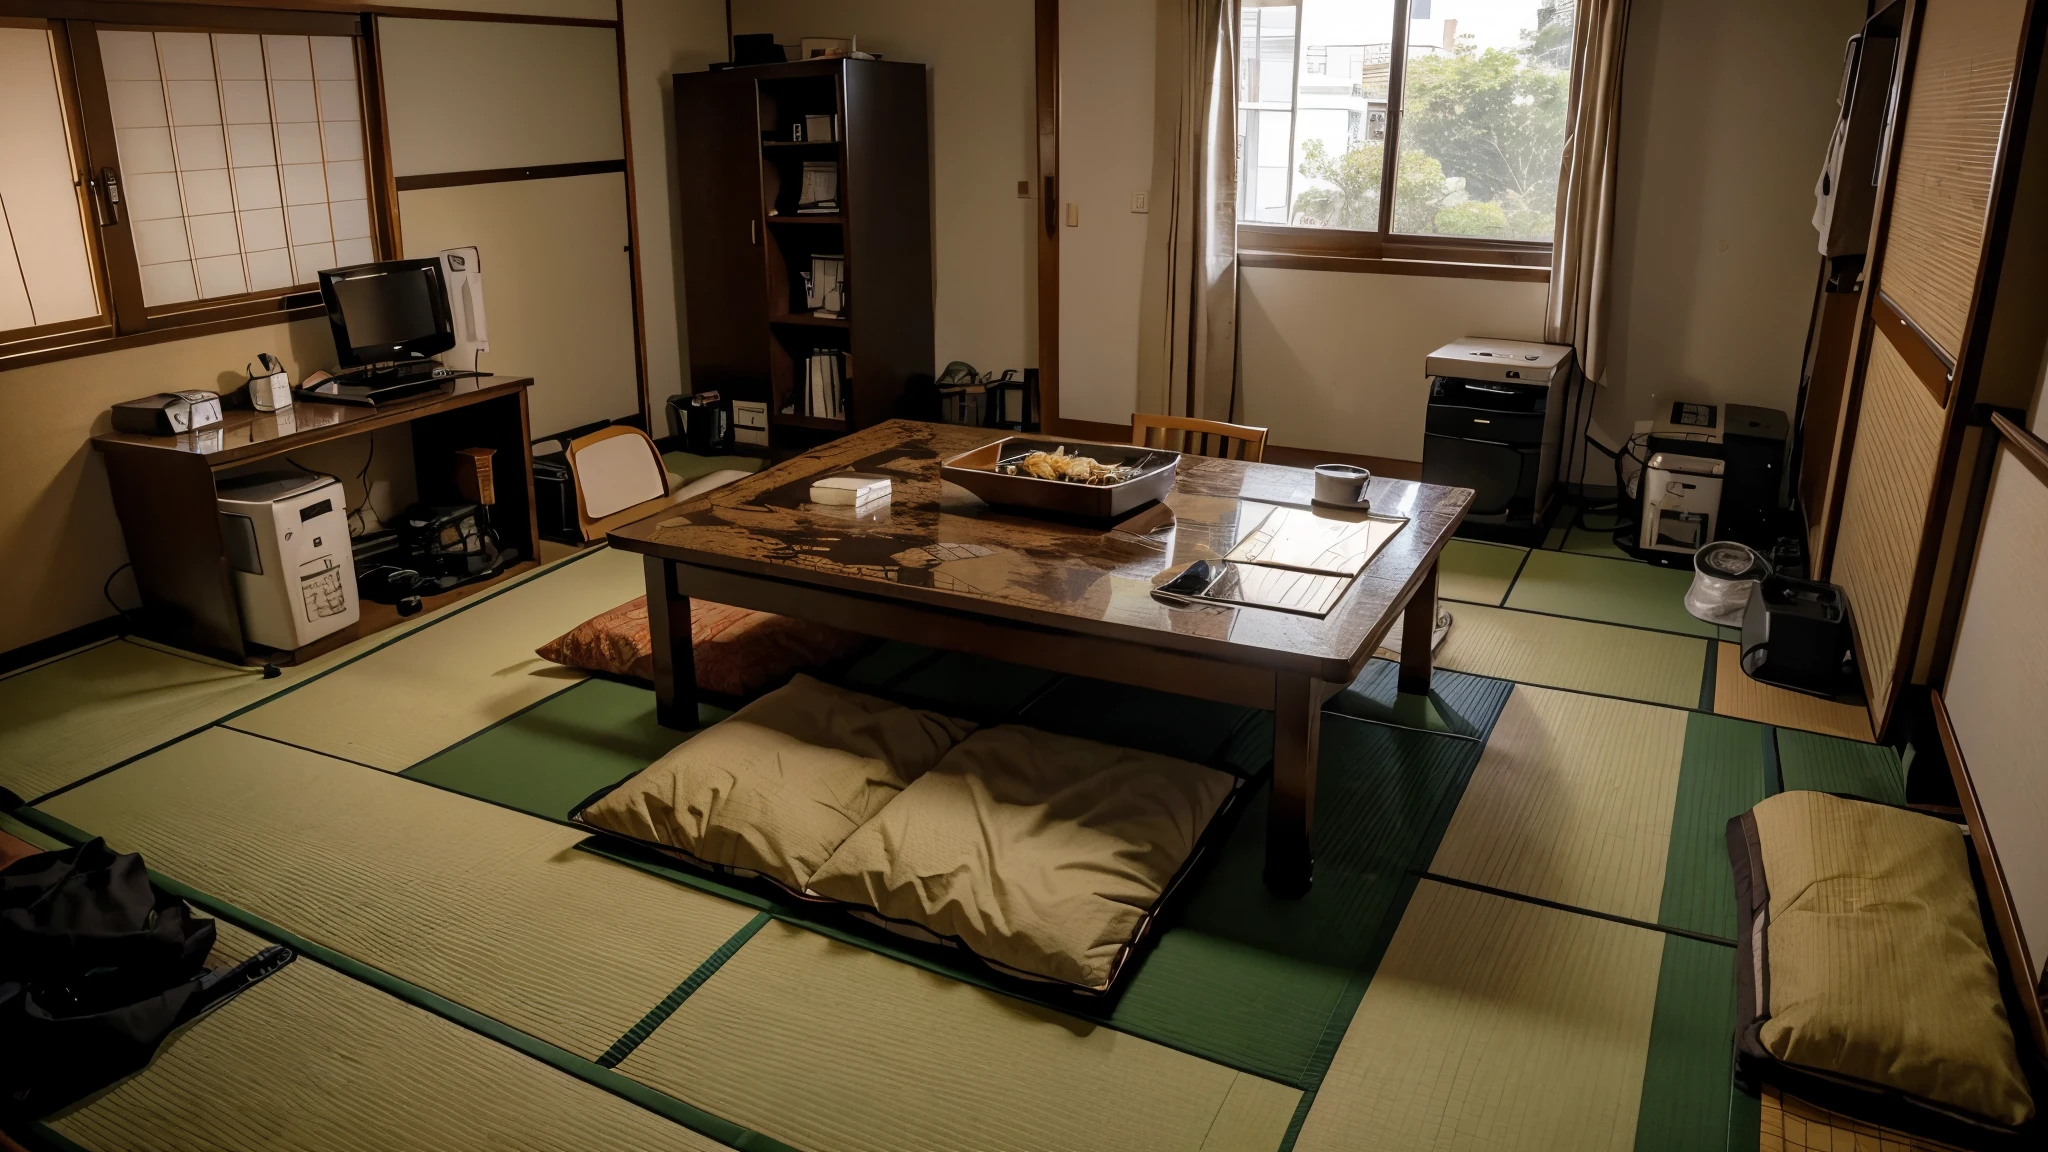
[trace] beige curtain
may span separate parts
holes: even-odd
[[[1607,296],[1610,272],[1623,62],[1629,0],[1579,0],[1573,50],[1574,90],[1560,182],[1554,241],[1554,264],[1545,314],[1545,340],[1573,346],[1588,380],[1604,382],[1606,363]]]
[[[1137,407],[1142,411],[1229,420],[1235,411],[1237,374],[1236,149],[1236,3],[1232,0],[1159,0],[1156,69],[1153,202],[1147,240],[1146,273],[1142,290]]]

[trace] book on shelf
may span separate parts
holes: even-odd
[[[826,349],[814,349],[806,360],[806,384],[803,406],[803,414],[815,418],[841,420],[846,419],[844,354],[836,350]]]
[[[804,139],[811,143],[834,142],[838,139],[837,125],[839,118],[837,114],[809,114],[804,117]]]
[[[797,208],[798,214],[823,214],[836,213],[839,209],[838,184],[838,170],[836,161],[803,161]]]
[[[814,255],[811,259],[811,269],[803,274],[806,307],[813,315],[826,318],[843,318],[846,301],[846,284],[844,272],[844,257],[835,255]]]

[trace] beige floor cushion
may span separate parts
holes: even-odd
[[[1192,860],[1202,837],[1238,782],[1226,773],[1154,754],[1008,725],[974,733],[846,840],[809,882],[813,893],[875,910],[886,920],[915,926],[964,946],[1001,969],[1099,991],[1108,988],[1171,883]]]
[[[1863,1101],[1938,1124],[1954,1118],[1990,1130],[2009,1130],[2031,1119],[2035,1107],[2018,1061],[1986,935],[1961,828],[1948,821],[1883,804],[1797,790],[1772,797],[1732,823],[1729,840],[1748,929],[1744,934],[1739,1060],[1757,1079],[1777,1079],[1808,1097],[1831,1086],[1853,1086]],[[1927,1131],[1939,1138],[1957,1136],[1953,1129]]]
[[[800,674],[786,686],[764,696],[685,743],[579,812],[577,818],[586,824],[673,849],[705,864],[763,875],[801,893],[816,870],[850,834],[931,768],[973,728],[971,724],[827,685]]]

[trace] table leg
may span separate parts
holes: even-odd
[[[1398,687],[1400,693],[1427,695],[1431,689],[1432,641],[1437,609],[1438,564],[1433,561],[1405,609]]]
[[[652,556],[643,557],[647,591],[648,616],[653,652],[653,675],[657,700],[657,721],[664,727],[676,730],[693,730],[698,727],[697,693],[692,642],[690,600],[676,591],[675,564]]]
[[[1284,674],[1277,676],[1271,799],[1268,818],[1264,882],[1271,893],[1285,899],[1305,895],[1311,887],[1313,870],[1312,827],[1323,686],[1313,678]]]

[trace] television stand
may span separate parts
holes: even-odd
[[[480,375],[473,372],[449,369],[432,360],[380,366],[332,376],[311,385],[302,385],[295,390],[297,397],[308,401],[370,407],[419,394],[445,382]]]

